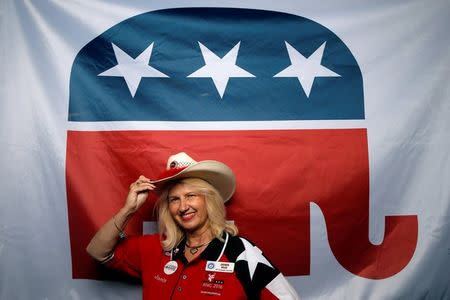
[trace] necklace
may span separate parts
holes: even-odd
[[[187,243],[184,245],[188,248],[189,248],[190,253],[193,255],[198,252],[199,248],[203,247],[204,246],[209,244],[212,240],[211,241],[195,246],[191,246]]]

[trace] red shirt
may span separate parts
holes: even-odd
[[[185,245],[184,240],[174,251],[163,251],[159,235],[147,235],[143,236],[126,238],[115,249],[113,258],[105,264],[108,266],[123,271],[132,276],[141,278],[143,286],[143,299],[241,299],[297,299],[295,292],[289,285],[284,277],[262,254],[258,248],[243,238],[224,235],[225,243],[216,238],[211,242],[198,258],[188,263],[183,254]]]

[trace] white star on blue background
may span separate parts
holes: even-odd
[[[312,54],[307,58],[285,41],[286,46],[291,63],[292,64],[274,76],[275,77],[297,77],[308,99],[310,94],[315,77],[340,77],[340,75],[321,65],[321,63],[326,42],[325,42]]]
[[[123,77],[133,98],[134,98],[136,92],[142,77],[168,77],[167,75],[148,65],[151,57],[153,46],[152,42],[139,56],[134,59],[116,45],[112,44],[113,48],[118,64],[115,66],[97,75],[100,76],[104,76]]]
[[[206,65],[202,67],[188,76],[191,78],[212,78],[216,88],[221,98],[223,97],[229,78],[234,77],[255,77],[254,75],[236,65],[236,61],[240,45],[240,41],[222,58],[219,57],[200,42],[198,42]]]

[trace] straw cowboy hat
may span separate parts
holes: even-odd
[[[166,170],[157,177],[157,179],[150,181],[159,188],[170,181],[176,180],[178,179],[191,177],[203,179],[216,188],[225,202],[231,198],[235,190],[235,177],[233,172],[226,164],[213,160],[206,160],[197,162],[184,152],[181,152],[169,157],[167,163]]]

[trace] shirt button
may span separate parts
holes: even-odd
[[[187,275],[184,274],[182,277],[182,279],[187,279]]]
[[[180,292],[183,290],[181,289],[183,288],[179,287],[176,289]]]

